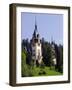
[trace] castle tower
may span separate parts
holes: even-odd
[[[56,56],[55,49],[55,45],[54,41],[51,42],[52,50],[51,48],[52,54],[52,64],[55,66],[57,62],[56,61]]]
[[[32,58],[34,61],[34,65],[40,64],[42,60],[42,49],[41,45],[40,36],[38,32],[37,27],[36,18],[35,20],[35,27],[34,31],[31,42],[32,54]]]

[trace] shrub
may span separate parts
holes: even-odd
[[[32,76],[36,76],[38,72],[37,69],[37,67],[31,67],[30,72],[30,73]]]
[[[26,63],[26,53],[24,52],[22,52],[22,56],[21,69],[22,77],[29,76],[29,71],[28,67]]]
[[[39,75],[45,75],[46,73],[42,68],[39,73]]]
[[[42,60],[40,68],[43,68],[41,69],[45,68],[45,64],[44,64],[43,60]]]
[[[25,63],[22,67],[22,77],[24,77],[29,76],[29,69],[27,65]]]

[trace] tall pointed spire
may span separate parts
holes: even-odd
[[[37,37],[38,33],[37,27],[36,16],[35,17],[35,27],[33,35],[33,37]]]
[[[37,32],[37,27],[36,16],[35,17],[35,29]]]
[[[53,36],[51,36],[51,42],[53,42]]]
[[[54,39],[52,35],[51,39],[51,43],[54,44]]]

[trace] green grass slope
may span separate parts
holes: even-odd
[[[58,75],[62,75],[62,73],[58,72],[53,69],[50,69],[50,67],[41,68],[39,67],[35,67],[31,70],[30,71],[32,72],[32,76],[53,76]]]

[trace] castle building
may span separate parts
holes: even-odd
[[[51,44],[52,48],[51,47],[52,55],[52,64],[55,66],[57,63],[56,58],[55,47],[53,40]]]
[[[36,64],[40,65],[42,60],[42,48],[39,32],[38,34],[36,19],[35,21],[35,27],[33,35],[31,41],[32,54],[32,60],[34,61],[34,65],[38,65]]]

